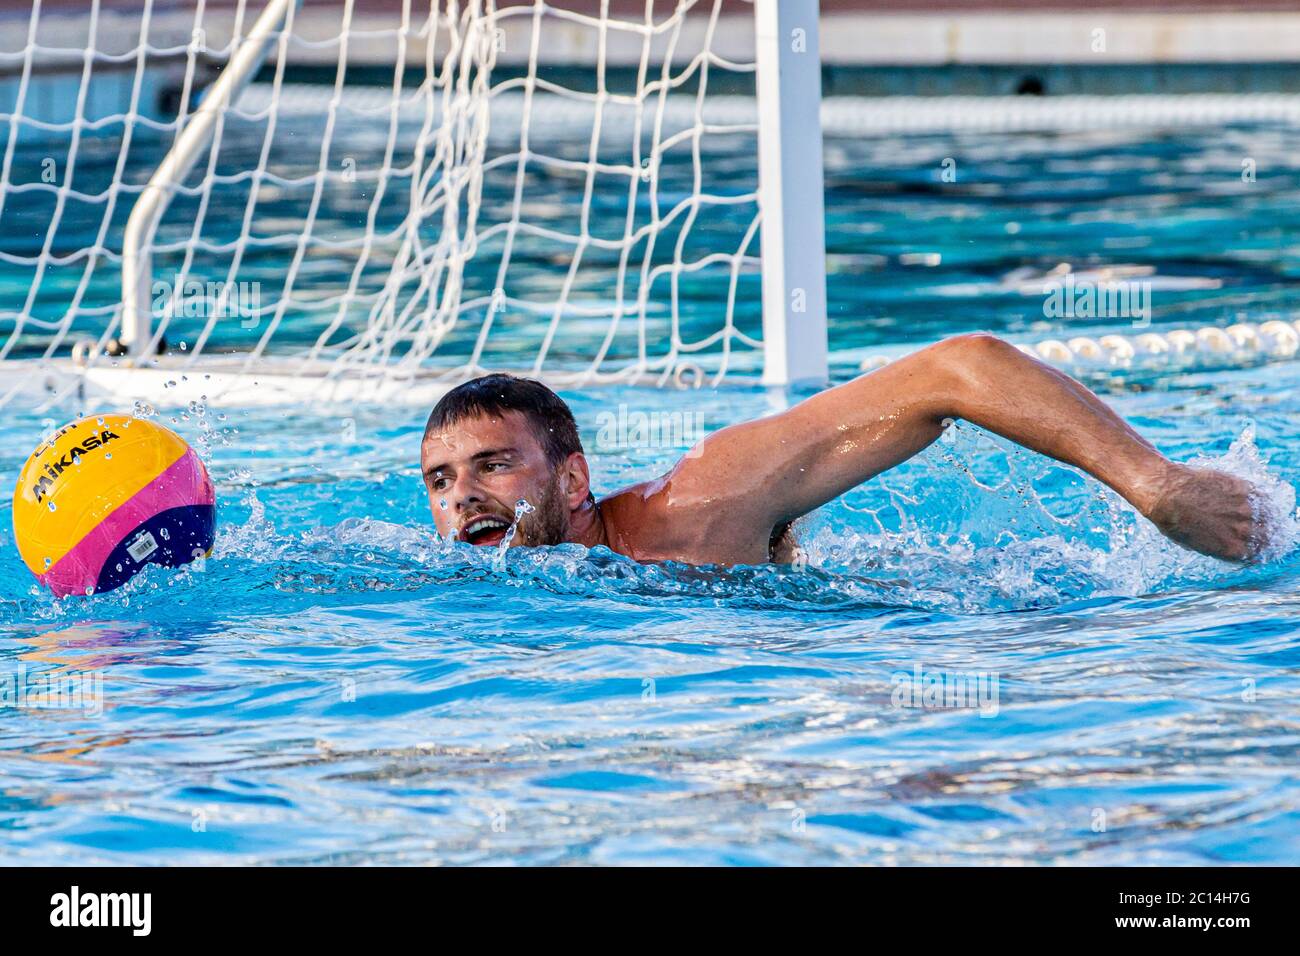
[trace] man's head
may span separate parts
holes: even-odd
[[[428,419],[421,449],[421,466],[438,532],[475,545],[498,545],[514,518],[517,501],[524,499],[535,509],[520,521],[513,543],[530,546],[556,544],[568,540],[571,516],[591,502],[588,468],[573,415],[564,401],[540,382],[496,373],[475,379],[453,389],[438,402]]]

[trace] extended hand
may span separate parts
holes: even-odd
[[[1266,542],[1263,529],[1256,524],[1251,502],[1254,486],[1246,480],[1218,471],[1194,468],[1173,463],[1160,495],[1146,516],[1168,537],[1183,546],[1217,558],[1239,561],[1254,559]]]

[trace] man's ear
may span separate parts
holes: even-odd
[[[590,492],[590,480],[588,464],[583,453],[572,453],[567,458],[562,471],[562,488],[565,494],[567,505],[570,511],[576,510],[588,499]]]

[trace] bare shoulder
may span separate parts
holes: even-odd
[[[625,488],[601,499],[598,503],[610,546],[615,551],[643,561],[674,560],[697,564],[762,563],[768,559],[768,544],[772,529],[755,523],[732,507],[725,496],[710,495],[687,476],[680,475],[681,464],[669,474]]]
[[[734,424],[709,435],[682,457],[665,476],[629,487],[603,499],[599,504],[611,548],[640,560],[677,560],[698,564],[756,564],[768,562],[773,549],[773,532],[833,495],[822,495],[805,504],[799,492],[808,484],[817,449],[835,429],[819,422],[806,404],[765,418]]]
[[[668,476],[664,476],[627,487],[601,498],[597,504],[611,549],[639,560],[657,560],[672,556],[663,554],[676,544],[674,530],[675,524],[664,488]]]

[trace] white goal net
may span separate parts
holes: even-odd
[[[491,370],[511,370],[573,385],[601,382],[693,382],[761,370],[763,337],[758,123],[754,4],[745,0],[463,0],[351,2],[93,0],[75,12],[35,0],[29,16],[9,21],[0,58],[0,402],[87,394],[218,398],[249,402],[317,399],[422,401],[448,384]]]

